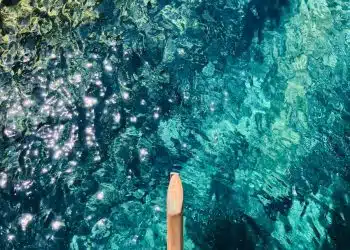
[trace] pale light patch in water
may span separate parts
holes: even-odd
[[[100,219],[97,223],[97,225],[102,227],[103,226],[105,225],[106,221],[106,220],[107,219],[104,218]]]
[[[78,139],[78,133],[77,135],[78,126],[74,125],[73,125],[70,132],[70,135],[67,142],[66,141],[62,147],[55,146],[55,150],[56,150],[54,157],[56,159],[60,158],[63,155],[68,156],[69,154],[72,150],[75,144],[75,143]]]
[[[124,92],[123,91],[122,96],[124,100],[128,100],[129,98],[129,93],[128,92]]]
[[[0,90],[0,101],[3,101],[7,99],[8,98],[4,91]]]
[[[12,128],[5,128],[4,131],[5,136],[9,138],[14,137],[16,135],[16,131]]]
[[[98,102],[96,98],[92,97],[85,96],[84,99],[84,103],[85,107],[90,108],[96,105]]]
[[[50,169],[44,168],[41,170],[41,173],[46,174],[49,170]]]
[[[73,79],[72,79],[74,83],[80,83],[82,80],[81,74],[77,73],[78,74],[73,75]]]
[[[23,182],[22,185],[24,189],[28,189],[32,186],[33,182],[32,180],[27,180]]]
[[[61,156],[63,152],[61,151],[63,150],[56,150],[53,157],[55,159],[59,159]]]
[[[16,104],[14,105],[9,109],[7,113],[8,117],[12,117],[20,115],[24,115],[23,110],[21,106],[22,105],[18,105]]]
[[[183,57],[183,55],[184,57],[186,53],[184,48],[178,48],[177,51],[178,54]]]
[[[210,105],[210,111],[213,112],[215,111],[215,106],[214,102],[211,102]]]
[[[30,99],[25,99],[22,103],[24,107],[31,107],[34,103],[35,102]]]
[[[139,236],[137,235],[135,235],[132,240],[133,243],[136,243],[138,240]]]
[[[59,220],[56,220],[52,222],[51,225],[52,230],[57,231],[62,227],[64,226],[64,223],[63,222]]]
[[[86,138],[86,142],[88,146],[93,146],[96,139],[95,136],[95,131],[93,126],[90,126],[85,129]]]
[[[146,148],[142,148],[141,150],[140,148],[139,154],[140,160],[143,161],[145,160],[149,153],[148,152]]]
[[[99,155],[95,155],[97,156],[94,156],[93,160],[96,162],[97,162],[101,160],[101,156]]]
[[[113,70],[112,66],[109,64],[108,64],[104,66],[105,70],[109,72]]]
[[[7,237],[8,241],[13,241],[15,239],[15,235],[11,234],[7,234],[9,235]]]
[[[39,155],[39,151],[36,149],[32,151],[32,155],[34,156],[38,156]]]
[[[33,215],[29,214],[30,213],[26,213],[22,215],[19,220],[19,223],[23,231],[25,231],[27,227],[31,222],[33,219]]]
[[[107,60],[105,60],[103,61],[104,67],[104,68],[107,72],[111,72],[113,69],[111,62]]]
[[[63,78],[58,78],[60,79],[56,79],[55,81],[50,84],[50,89],[55,90],[57,90],[60,86],[64,84],[64,82]]]
[[[0,173],[0,187],[2,188],[6,188],[7,184],[7,178],[8,180],[7,175],[6,173]]]
[[[118,113],[113,116],[114,117],[114,121],[117,123],[120,123],[121,117],[120,113]]]
[[[72,173],[73,172],[73,168],[69,167],[71,168],[66,169],[66,171],[64,172],[68,173]]]
[[[56,182],[56,178],[52,177],[50,181],[50,184],[54,184]]]
[[[159,117],[159,113],[155,112],[153,115],[154,119],[158,119]]]
[[[97,193],[96,197],[99,201],[100,200],[104,199],[104,195],[103,191],[101,191]]]
[[[69,165],[74,166],[78,165],[77,164],[77,161],[71,161],[70,160]]]
[[[25,181],[24,181],[15,185],[14,188],[17,191],[21,191],[30,189],[31,185],[32,187],[33,181],[31,180],[27,180]]]

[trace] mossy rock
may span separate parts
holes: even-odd
[[[62,43],[62,39],[69,37],[69,33],[76,27],[94,20],[99,16],[95,8],[99,4],[100,0],[90,0],[84,1],[70,0],[66,1],[54,0],[35,0],[37,1],[23,0],[19,1],[13,0],[3,0],[1,4],[0,13],[0,30],[1,34],[0,39],[0,55],[2,55],[0,61],[0,69],[4,71],[16,74],[11,67],[17,62],[33,61],[36,57],[34,49],[27,53],[25,61],[24,56],[26,48],[26,41],[28,37],[35,37],[35,43],[32,47],[36,48],[44,41],[54,46]]]

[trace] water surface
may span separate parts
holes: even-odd
[[[201,0],[111,0],[78,2],[68,1],[29,2],[24,1],[1,1],[0,72],[0,227],[0,249],[166,249],[165,199],[169,173],[174,164],[179,164],[185,192],[185,249],[348,249],[346,236],[350,234],[349,174],[350,138],[350,3],[344,0],[221,0],[215,1]]]

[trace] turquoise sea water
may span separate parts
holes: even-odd
[[[349,249],[350,213],[350,2],[344,0],[150,0],[55,1],[2,1],[0,5],[0,236],[0,249],[166,249],[165,201],[169,174],[175,164],[179,165],[185,193],[185,226],[184,249],[345,249]]]

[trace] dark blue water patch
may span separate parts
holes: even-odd
[[[283,11],[287,10],[290,4],[290,0],[266,0],[262,1],[258,0],[253,0],[247,5],[242,36],[243,43],[241,45],[240,50],[246,50],[251,44],[251,42],[255,35],[257,31],[259,40],[261,42],[263,38],[263,31],[266,20],[271,20],[277,26],[279,25],[281,16],[283,15]]]
[[[263,248],[269,242],[268,233],[263,230],[253,219],[248,216],[242,214],[220,210],[216,210],[203,212],[200,216],[201,220],[194,222],[192,222],[187,225],[191,230],[189,233],[191,237],[198,247],[205,250],[213,249],[218,250],[250,249],[252,250],[259,246]]]
[[[348,246],[348,236],[350,232],[350,228],[349,224],[350,218],[350,207],[344,204],[348,203],[344,199],[343,194],[344,190],[341,188],[334,193],[334,199],[337,204],[337,211],[332,213],[332,223],[327,229],[330,236],[331,240],[330,242],[325,242],[322,247],[322,249],[346,249]]]
[[[114,19],[119,16],[116,16],[114,12],[115,11],[117,11],[115,4],[115,1],[111,0],[102,0],[97,9],[97,10],[102,16],[102,20],[106,21],[110,21]]]
[[[157,33],[157,31],[150,28],[150,30],[146,30],[145,32],[147,32],[145,36],[145,47],[143,50],[143,60],[147,62],[152,66],[150,67],[154,67],[161,63],[163,56],[165,44],[165,41],[158,41],[153,37],[156,37]]]
[[[6,6],[12,6],[16,5],[21,1],[19,0],[4,0],[0,3]]]

